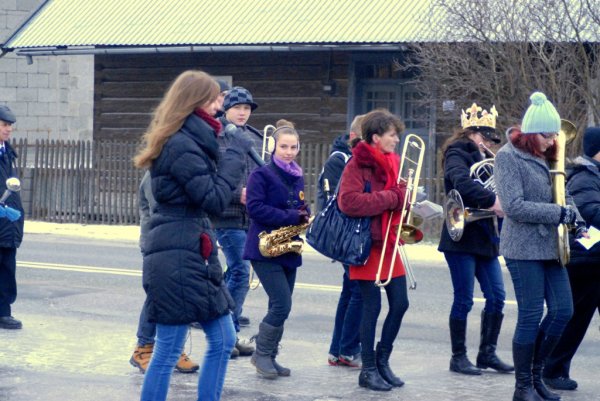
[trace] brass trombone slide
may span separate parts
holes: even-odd
[[[386,281],[381,282],[381,276],[390,230],[392,229],[391,224],[395,212],[390,213],[378,269],[376,276],[375,283],[378,287],[383,287],[387,285],[391,282],[397,254],[399,255],[404,266],[410,289],[416,289],[417,283],[411,265],[404,248],[400,243],[401,238],[405,244],[410,244],[417,243],[423,237],[418,229],[410,224],[412,212],[409,208],[416,203],[418,183],[425,153],[425,143],[420,137],[414,134],[409,134],[405,139],[402,152],[401,161],[398,173],[397,184],[400,184],[403,180],[406,184],[406,195],[400,212],[401,216],[397,230],[393,253]],[[406,178],[402,177],[406,174]]]

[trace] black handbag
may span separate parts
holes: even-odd
[[[345,215],[339,208],[337,198],[339,187],[339,182],[335,192],[328,201],[324,209],[317,214],[306,233],[306,242],[323,255],[347,265],[361,266],[365,264],[370,253],[372,240],[371,235],[371,217],[356,218]],[[370,192],[370,182],[366,181],[364,192]]]

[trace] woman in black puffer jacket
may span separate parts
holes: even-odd
[[[230,312],[233,303],[224,283],[209,216],[221,213],[232,199],[232,195],[242,176],[244,167],[241,161],[252,145],[251,140],[236,135],[231,146],[220,156],[216,138],[222,127],[213,116],[218,106],[215,101],[219,93],[219,85],[206,73],[199,71],[186,71],[176,78],[156,110],[151,124],[143,139],[143,147],[134,160],[137,167],[150,169],[152,180],[152,191],[157,203],[151,218],[144,257],[143,283],[147,296],[147,308],[150,321],[157,324],[156,344],[151,361],[145,376],[141,400],[165,400],[172,371],[183,349],[189,323],[197,321],[201,323],[207,337],[208,345],[199,380],[198,400],[219,400],[230,354],[236,339]]]

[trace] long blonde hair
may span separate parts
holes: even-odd
[[[141,168],[148,168],[159,155],[166,141],[182,127],[186,118],[197,108],[215,100],[219,93],[219,84],[207,73],[197,70],[189,70],[180,74],[172,83],[154,112],[152,121],[143,136],[140,150],[133,160],[136,167]]]

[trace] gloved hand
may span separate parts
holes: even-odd
[[[308,223],[310,218],[310,214],[308,210],[306,205],[302,205],[301,208],[298,209],[299,217],[299,224],[303,224]]]
[[[575,234],[575,238],[578,239],[582,238],[588,232],[587,227],[585,223],[582,224],[578,222],[576,227]]]
[[[574,225],[576,221],[577,217],[577,214],[575,210],[571,205],[567,205],[567,206],[561,208],[561,215],[559,223],[561,224]]]
[[[389,189],[391,191],[395,193],[397,197],[398,202],[396,207],[391,210],[397,211],[401,211],[404,205],[406,190],[404,186],[403,187],[397,186],[393,186],[393,187]],[[407,201],[407,205],[408,207],[408,203]]]
[[[19,220],[21,216],[21,212],[20,211],[10,207],[6,206],[0,206],[0,218],[5,218],[9,219],[9,221],[13,222]]]
[[[252,148],[254,144],[251,138],[241,129],[232,124],[228,124],[225,128],[226,133],[229,135],[231,139],[230,146],[244,154],[248,153],[248,151]]]

